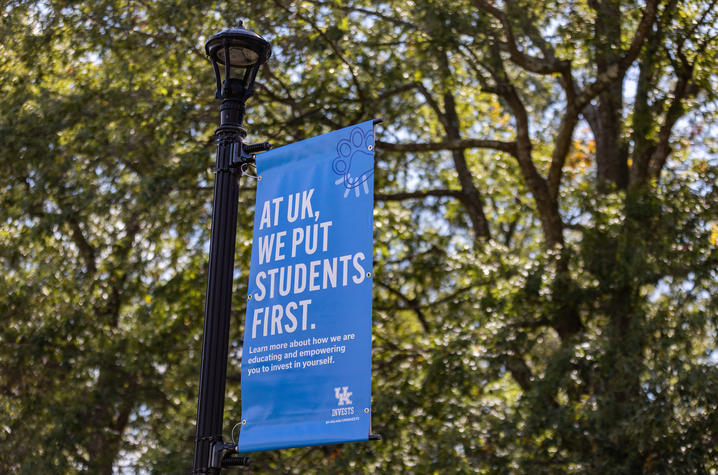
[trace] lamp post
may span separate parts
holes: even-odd
[[[225,29],[209,38],[205,49],[213,67],[216,78],[216,97],[222,100],[220,108],[220,125],[215,134],[217,139],[216,170],[214,190],[210,250],[197,415],[193,473],[209,474],[219,473],[222,467],[247,463],[243,458],[226,459],[225,455],[233,452],[234,448],[222,441],[222,426],[229,338],[229,330],[239,188],[237,170],[254,161],[253,153],[268,150],[269,144],[244,145],[246,132],[242,127],[246,100],[252,95],[254,83],[259,67],[268,60],[271,54],[271,45],[262,37],[244,28],[241,21],[238,26]]]

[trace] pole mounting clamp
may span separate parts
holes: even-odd
[[[260,153],[271,149],[271,143],[265,142],[254,144],[245,144],[240,141],[235,149],[235,153],[231,158],[229,166],[231,168],[241,167],[246,164],[251,164],[255,163],[255,158],[257,153]]]

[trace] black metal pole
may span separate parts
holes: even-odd
[[[211,453],[213,444],[222,442],[222,430],[229,337],[231,302],[239,190],[237,177],[230,167],[233,157],[237,156],[246,132],[241,126],[244,113],[244,101],[228,98],[222,101],[220,127],[216,130],[217,148],[209,263],[201,362],[193,472],[199,474],[214,474],[220,472],[220,467],[212,467]]]

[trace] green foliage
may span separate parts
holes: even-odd
[[[260,73],[245,125],[252,137],[280,145],[374,117],[385,118],[377,131],[375,241],[373,430],[383,436],[382,442],[305,448],[253,454],[257,473],[711,473],[718,470],[718,347],[718,210],[716,145],[716,6],[711,2],[593,0],[548,2],[306,0],[300,2],[74,1],[12,2],[0,10],[0,402],[0,471],[12,473],[111,473],[116,470],[182,473],[191,465],[212,193],[214,148],[211,137],[218,120],[211,69],[202,51],[205,38],[240,18],[272,42],[274,55]],[[225,439],[240,416],[241,343],[254,202],[253,183],[242,182],[225,419]]]

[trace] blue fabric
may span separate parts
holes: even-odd
[[[363,123],[266,152],[257,158],[258,184],[242,363],[242,425],[237,449],[242,452],[366,440],[370,431],[372,296],[372,230],[374,150],[373,121]]]

